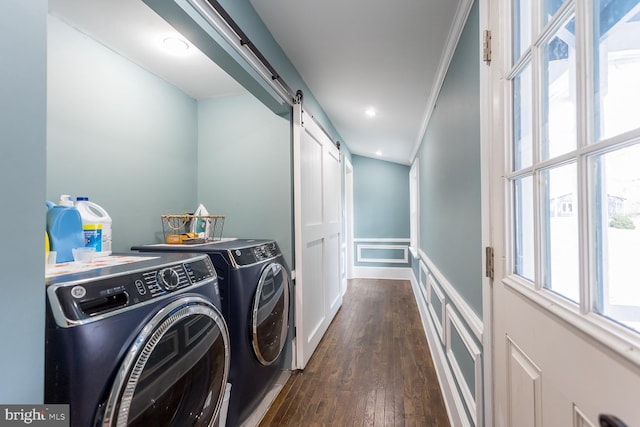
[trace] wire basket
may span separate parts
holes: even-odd
[[[202,215],[180,214],[178,215],[161,215],[164,237],[166,243],[175,244],[191,244],[212,242],[221,240],[223,230],[225,215]]]

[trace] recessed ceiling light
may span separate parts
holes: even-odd
[[[168,37],[163,39],[162,44],[164,50],[171,54],[178,55],[185,55],[189,48],[189,44],[185,41],[181,39],[174,37]]]
[[[381,156],[382,154],[383,153],[379,150],[378,150],[374,153],[378,156]]]
[[[365,110],[365,114],[369,117],[374,117],[376,116],[376,112],[374,108],[372,107],[370,107]]]

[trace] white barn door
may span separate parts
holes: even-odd
[[[340,290],[341,194],[340,155],[338,150],[321,128],[303,110],[299,102],[294,107],[294,127],[293,132],[294,154],[295,254],[296,350],[296,367],[301,370],[305,367],[342,303],[342,296]]]

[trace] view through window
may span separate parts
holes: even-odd
[[[640,0],[606,0],[576,3],[556,0],[512,0],[514,41],[511,73],[512,170],[508,177],[511,182],[513,273],[529,281],[534,288],[560,296],[582,312],[595,312],[636,331],[640,328]],[[540,23],[533,21],[534,16],[543,16]]]

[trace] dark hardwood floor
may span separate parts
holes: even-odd
[[[294,372],[262,420],[259,426],[445,426],[449,426],[448,418],[414,297],[409,281],[356,279],[351,281],[340,310],[304,371]]]

